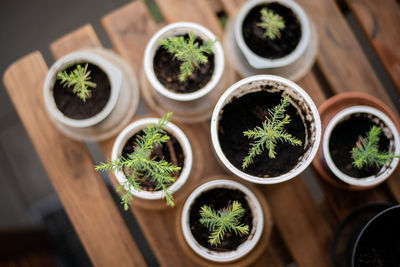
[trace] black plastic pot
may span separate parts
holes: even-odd
[[[367,266],[391,266],[393,267],[400,266],[400,205],[396,205],[381,212],[371,219],[363,228],[358,236],[352,251],[352,267]]]
[[[378,203],[369,203],[356,209],[346,216],[340,224],[335,233],[332,248],[331,254],[333,262],[335,267],[347,267],[352,266],[353,258],[353,251],[355,247],[356,241],[358,241],[363,230],[369,222],[379,214],[384,211],[396,205],[395,204],[386,202],[382,202]]]

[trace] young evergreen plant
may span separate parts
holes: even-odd
[[[200,64],[208,63],[208,57],[204,54],[211,54],[213,51],[213,46],[217,40],[216,39],[212,40],[210,39],[206,41],[200,46],[198,42],[196,42],[196,38],[192,30],[190,32],[186,41],[184,36],[174,36],[163,39],[160,40],[160,44],[170,53],[174,55],[174,57],[182,62],[180,66],[180,71],[179,80],[183,82],[187,80],[187,79]]]
[[[96,83],[90,81],[91,78],[90,75],[91,72],[87,70],[88,66],[87,62],[84,67],[78,64],[74,70],[67,74],[66,70],[57,73],[57,80],[61,80],[60,84],[64,87],[73,87],[73,93],[77,96],[84,102],[86,102],[86,99],[90,97],[91,91],[88,87],[96,88]]]
[[[155,190],[163,190],[166,200],[166,204],[169,206],[174,206],[174,202],[173,197],[168,190],[168,187],[175,182],[175,178],[171,175],[182,168],[175,166],[163,159],[159,159],[156,157],[151,157],[153,149],[157,146],[161,146],[169,140],[169,137],[162,128],[167,124],[172,113],[170,112],[160,119],[157,125],[150,124],[143,130],[143,134],[137,137],[134,147],[134,151],[126,157],[120,156],[120,158],[106,163],[101,163],[94,168],[98,171],[104,171],[109,170],[114,171],[118,170],[123,171],[126,177],[126,181],[117,188],[118,192],[124,191],[121,196],[121,202],[127,211],[129,202],[133,199],[131,190],[141,191],[142,187],[139,180],[146,179],[157,185],[156,186]]]
[[[355,167],[360,169],[364,167],[381,167],[394,158],[399,158],[400,155],[390,154],[386,151],[380,152],[378,147],[379,139],[380,141],[381,128],[376,126],[372,126],[369,132],[367,132],[365,137],[360,137],[356,144],[352,149],[351,153],[353,160],[353,164]]]
[[[302,145],[302,141],[298,139],[285,131],[285,126],[291,122],[290,117],[287,113],[285,116],[285,111],[286,107],[290,104],[288,95],[282,99],[280,104],[268,110],[269,114],[269,119],[267,116],[265,121],[262,123],[262,127],[258,126],[252,130],[248,130],[243,132],[244,136],[249,138],[255,140],[252,144],[247,156],[243,159],[242,166],[243,169],[247,168],[253,161],[254,157],[261,154],[266,148],[268,150],[268,154],[270,158],[275,158],[276,154],[275,149],[278,142],[286,142],[293,146],[298,146]]]
[[[256,25],[262,27],[265,31],[263,36],[272,40],[276,39],[281,37],[281,32],[285,27],[285,23],[283,19],[280,15],[276,14],[271,10],[267,8],[263,8],[260,12],[261,14],[261,22]]]
[[[217,246],[221,243],[225,236],[227,232],[234,233],[241,236],[249,234],[249,226],[240,223],[240,218],[244,215],[245,211],[242,206],[238,201],[233,201],[231,205],[228,204],[226,208],[216,211],[206,205],[201,207],[200,214],[201,217],[199,221],[204,226],[208,228],[211,233],[209,237],[209,243],[212,245]]]

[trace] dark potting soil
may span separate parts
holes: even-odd
[[[162,147],[158,146],[155,146],[150,156],[151,159],[156,156],[156,160],[160,160],[163,159],[171,163],[182,168],[177,172],[172,174],[176,181],[179,177],[179,176],[184,165],[184,154],[181,146],[176,138],[171,134],[167,132],[167,135],[171,138],[167,143],[163,143]],[[137,137],[144,134],[142,130],[131,137],[126,143],[123,148],[122,155],[124,157],[128,157],[128,155],[134,152]],[[144,191],[155,191],[156,185],[155,183],[151,182],[149,177],[142,175],[140,178],[139,183]]]
[[[295,14],[288,8],[277,3],[272,3],[268,4],[259,5],[250,10],[243,22],[242,29],[242,33],[246,44],[253,52],[262,57],[272,59],[281,58],[291,53],[297,46],[301,38],[301,26]],[[264,36],[265,29],[257,25],[261,22],[261,15],[260,11],[264,8],[267,8],[283,18],[286,27],[280,32],[281,36],[272,40]]]
[[[260,177],[266,177],[277,176],[286,173],[296,165],[299,158],[303,155],[305,151],[303,147],[305,143],[305,128],[302,120],[297,110],[293,105],[289,105],[286,109],[286,114],[290,115],[291,122],[285,128],[288,133],[302,141],[303,146],[292,146],[287,143],[278,142],[275,150],[277,154],[275,159],[269,158],[267,149],[263,153],[255,157],[253,163],[243,170],[242,165],[243,160],[247,155],[253,141],[244,136],[243,132],[250,129],[254,129],[257,126],[262,127],[262,123],[268,115],[268,110],[279,104],[282,98],[281,93],[272,93],[265,91],[258,92],[250,93],[234,100],[225,106],[219,124],[219,140],[222,150],[229,161],[237,168],[244,171],[249,174]]]
[[[400,215],[399,208],[388,211],[380,217],[376,218],[368,227],[360,239],[355,254],[355,267],[382,267],[386,266],[395,267],[400,267]]]
[[[242,204],[245,211],[245,213],[240,220],[241,224],[248,225],[249,227],[249,233],[251,233],[253,226],[253,216],[250,209],[244,194],[241,191],[223,188],[217,188],[205,192],[196,198],[190,209],[190,225],[192,234],[199,244],[213,251],[227,251],[236,250],[238,246],[248,239],[248,235],[241,236],[234,233],[227,233],[219,246],[211,246],[208,241],[209,239],[210,231],[198,221],[201,219],[200,212],[202,206],[207,205],[211,208],[217,211],[225,208],[235,200]]]
[[[204,87],[208,83],[212,76],[214,71],[214,54],[206,54],[208,61],[207,63],[201,64],[200,63],[199,68],[195,68],[192,75],[188,76],[187,80],[183,82],[179,81],[180,69],[181,61],[175,58],[173,54],[168,52],[166,49],[160,46],[156,52],[154,57],[153,66],[156,76],[163,86],[172,91],[176,93],[189,93],[194,92]],[[203,42],[200,38],[196,38],[196,42],[201,46]],[[188,35],[184,35],[185,39],[188,39]]]
[[[373,122],[363,114],[358,114],[357,116],[353,115],[348,119],[337,125],[332,131],[329,143],[329,148],[332,159],[337,167],[344,173],[355,178],[361,178],[371,176],[377,174],[381,167],[364,167],[360,170],[352,165],[353,160],[351,154],[352,149],[361,136],[365,137],[367,132],[375,125],[380,126]],[[384,151],[389,149],[389,140],[382,132],[380,136],[379,147],[379,151]]]
[[[73,93],[73,87],[64,87],[60,84],[60,80],[55,81],[53,89],[53,94],[57,107],[64,115],[73,119],[87,119],[99,113],[105,106],[110,96],[111,90],[110,82],[105,72],[95,65],[91,64],[88,64],[88,70],[90,72],[91,81],[96,83],[96,88],[89,88],[91,91],[91,96],[86,99],[86,103]],[[77,64],[67,68],[66,70],[68,74],[76,68]],[[80,63],[83,68],[86,63]]]

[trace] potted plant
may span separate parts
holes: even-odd
[[[66,135],[79,140],[90,141],[98,141],[106,139],[117,133],[128,123],[135,112],[139,102],[139,91],[135,76],[125,62],[112,52],[102,49],[89,49],[68,54],[55,62],[48,71],[44,84],[44,95],[45,105],[51,120]]]
[[[172,113],[169,113],[160,119],[154,118],[145,118],[137,120],[126,127],[118,136],[114,143],[111,158],[107,163],[102,163],[96,166],[96,170],[102,171],[109,170],[113,171],[120,185],[116,191],[123,191],[121,197],[121,201],[125,209],[128,209],[128,205],[134,196],[140,198],[150,200],[155,200],[165,198],[167,206],[174,206],[173,194],[185,184],[190,174],[193,160],[192,152],[190,144],[185,134],[175,125],[168,122]]]
[[[231,180],[221,179],[217,179],[203,184],[193,191],[187,199],[182,210],[181,223],[181,228],[187,244],[200,256],[208,260],[216,262],[229,262],[237,260],[243,257],[253,250],[260,238],[262,234],[264,226],[264,216],[262,208],[259,201],[252,191],[240,183]]]
[[[252,0],[245,3],[241,8],[233,20],[228,23],[226,34],[226,50],[236,70],[244,77],[259,74],[272,74],[281,76],[295,81],[300,79],[311,67],[316,58],[317,48],[317,36],[313,26],[307,15],[303,10],[296,2],[287,0]]]
[[[284,182],[298,175],[309,165],[316,153],[320,141],[321,131],[320,118],[314,103],[304,90],[294,83],[281,77],[269,75],[259,75],[246,78],[232,85],[220,98],[214,110],[211,121],[211,134],[213,146],[219,159],[226,168],[234,174],[241,178],[255,183],[270,184]]]
[[[400,155],[400,137],[395,125],[391,119],[385,114],[379,110],[368,106],[353,106],[344,109],[335,115],[329,122],[326,128],[323,138],[323,162],[327,169],[337,178],[344,183],[356,187],[370,187],[375,186],[388,178],[393,172],[398,164]]]
[[[141,80],[142,84],[144,98],[152,109],[159,113],[163,113],[167,110],[173,111],[175,120],[189,122],[200,121],[208,118],[211,114],[213,106],[221,93],[226,87],[224,75],[224,56],[221,44],[216,38],[214,34],[204,27],[194,23],[184,22],[180,22],[167,25],[153,35],[146,47],[143,61],[144,73]]]

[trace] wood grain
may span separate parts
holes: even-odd
[[[89,256],[95,266],[114,266],[118,265],[135,266],[144,266],[144,260],[137,248],[101,177],[94,171],[92,161],[84,144],[64,137],[51,123],[45,111],[43,97],[43,82],[47,71],[47,67],[40,52],[33,52],[11,65],[4,74],[3,80],[12,101],[51,181]]]
[[[386,0],[382,1],[368,0],[347,0],[346,2],[355,16],[365,34],[372,45],[386,70],[396,87],[400,97],[400,13],[400,7],[396,0]]]

